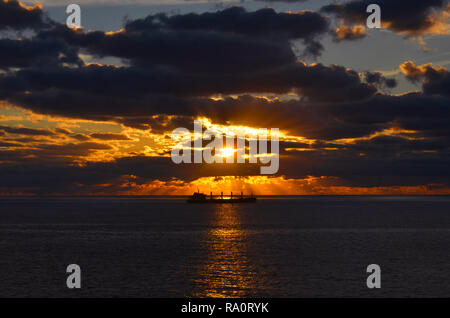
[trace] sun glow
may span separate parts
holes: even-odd
[[[222,157],[230,157],[234,155],[234,154],[237,150],[232,148],[226,147],[221,149],[219,154],[218,155]]]

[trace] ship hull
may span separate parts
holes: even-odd
[[[201,203],[220,204],[224,204],[229,203],[227,204],[238,203],[254,203],[256,202],[256,198],[238,198],[236,199],[209,199],[201,200],[189,199],[188,198],[187,203]]]

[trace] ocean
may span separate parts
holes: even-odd
[[[0,297],[290,297],[450,297],[450,196],[299,196],[294,197],[263,197],[253,204],[188,204],[181,198],[0,198]],[[78,264],[81,269],[81,289],[68,289],[66,285],[66,269],[69,264]],[[381,269],[381,289],[369,289],[366,284],[368,264],[378,264]]]

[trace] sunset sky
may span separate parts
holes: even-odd
[[[65,0],[50,0],[39,3],[0,0],[0,195],[188,195],[199,188],[202,192],[239,191],[270,195],[322,194],[450,194],[450,6],[447,0],[359,0],[334,2],[330,0],[248,1],[107,1],[79,0],[82,12],[82,29],[69,29],[65,24]],[[195,118],[201,120],[206,127],[228,134],[265,128],[280,128],[280,164],[278,173],[272,176],[261,176],[258,164],[174,164],[170,158],[172,130],[178,127],[192,129]],[[369,3],[378,3],[382,9],[382,29],[366,29],[366,8]]]

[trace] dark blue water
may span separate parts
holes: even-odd
[[[243,297],[388,296],[450,296],[450,197],[292,197],[261,199],[255,204],[215,205],[190,205],[179,199],[130,199],[120,198],[0,199],[0,296],[42,296],[46,297],[89,296],[109,297],[117,296],[164,297]],[[82,290],[69,290],[66,286],[66,266],[73,263],[80,265],[82,270]],[[381,265],[382,289],[370,291],[366,286],[366,266],[373,263]]]

